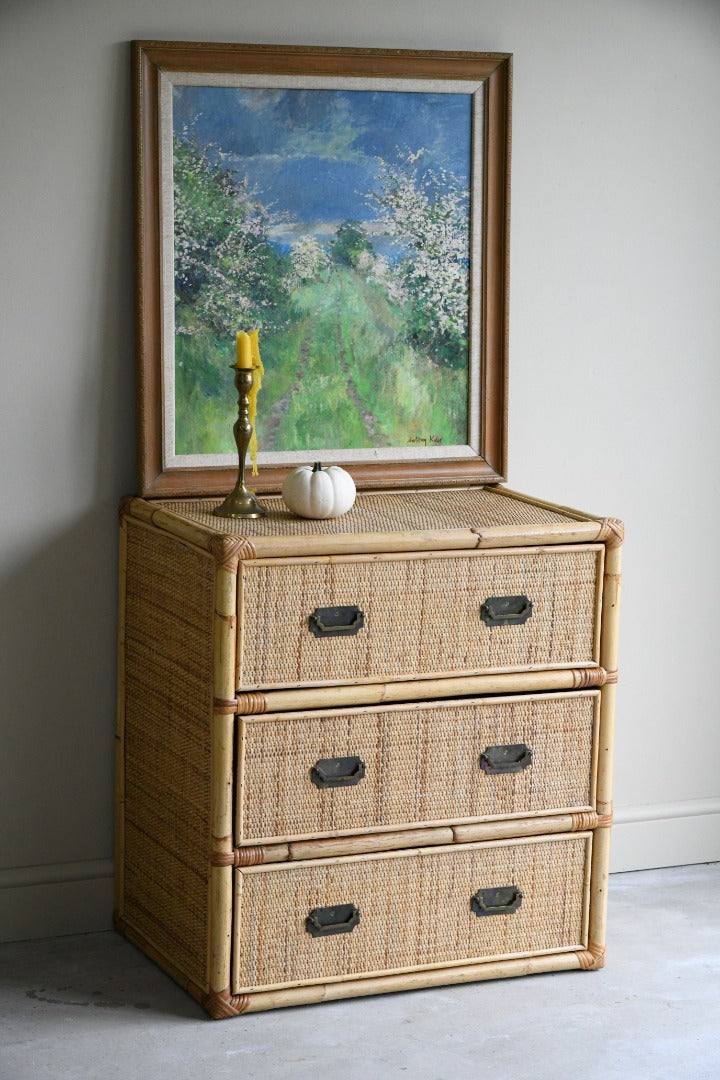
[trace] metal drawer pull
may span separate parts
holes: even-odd
[[[488,597],[481,606],[480,613],[482,621],[489,626],[499,626],[522,625],[531,617],[533,609],[532,603],[525,595],[513,596]]]
[[[509,744],[487,747],[480,757],[480,766],[487,775],[495,775],[521,772],[532,763],[532,751],[526,744]]]
[[[314,937],[327,936],[350,932],[359,924],[360,913],[353,903],[313,909],[306,918],[306,930]]]
[[[364,612],[354,605],[349,606],[318,608],[309,616],[309,629],[317,637],[340,636],[354,636],[364,625]]]
[[[505,887],[481,889],[471,898],[471,907],[476,916],[488,916],[514,913],[519,909],[524,895],[517,886],[511,885]]]
[[[331,788],[348,787],[356,785],[364,778],[366,767],[364,762],[357,756],[318,760],[310,771],[310,776],[314,785],[319,788]]]

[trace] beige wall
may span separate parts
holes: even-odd
[[[518,489],[626,519],[628,531],[617,735],[615,869],[720,859],[720,720],[714,676],[718,638],[718,381],[720,342],[720,5],[709,0],[504,0],[364,0],[26,0],[0,4],[0,344],[3,376],[0,415],[3,465],[0,561],[2,748],[0,755],[0,931],[12,938],[109,926],[111,894],[116,502],[134,483],[133,316],[129,40],[137,37],[511,51],[515,54],[511,276],[510,483]]]

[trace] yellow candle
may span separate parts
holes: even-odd
[[[258,447],[256,430],[257,398],[258,393],[261,388],[264,369],[259,351],[259,331],[256,329],[249,332],[248,337],[250,344],[252,364],[255,368],[253,375],[253,385],[249,394],[249,418],[253,428],[249,446],[252,465],[252,476],[258,475],[257,458]]]
[[[252,358],[251,343],[248,333],[242,331],[237,333],[237,357],[236,366],[239,368],[252,368]]]

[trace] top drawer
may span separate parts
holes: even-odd
[[[238,688],[244,689],[378,682],[406,679],[594,665],[598,664],[600,592],[604,547],[600,545],[566,546],[522,549],[260,560],[241,563],[239,582]]]

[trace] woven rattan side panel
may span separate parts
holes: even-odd
[[[125,765],[124,920],[189,979],[202,989],[207,981],[207,914],[210,842],[210,720],[212,705],[212,627],[214,563],[211,558],[130,520],[127,524]]]
[[[238,871],[237,909],[237,948],[235,953],[234,992],[308,981],[333,981],[345,977],[585,947],[586,872],[589,843],[586,834],[555,840],[497,843],[295,864],[280,868]],[[353,903],[360,912],[359,923],[352,932],[316,938],[306,931],[305,918],[316,908]],[[480,889],[516,886],[522,893],[522,903],[513,913],[478,917],[471,908],[471,899]]]
[[[421,557],[367,557],[247,563],[243,567],[243,634],[240,688],[392,679],[566,665],[597,661],[596,612],[601,549],[569,547]],[[364,627],[354,636],[316,637],[309,629],[308,619],[315,609],[358,606],[364,614]],[[522,625],[489,627],[481,620],[481,606],[488,597],[524,595],[532,602],[532,616]]]
[[[242,721],[243,762],[241,839],[261,842],[425,823],[454,822],[589,809],[591,800],[591,763],[599,693],[595,692],[466,702],[434,702],[413,706],[350,710],[331,714],[313,713]],[[311,780],[311,769],[319,759],[360,758],[365,767],[362,779],[355,786],[320,789]],[[511,744],[526,744],[531,763],[520,772],[489,776],[481,767],[481,756],[488,747]]]

